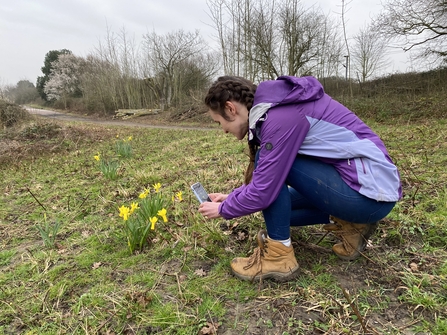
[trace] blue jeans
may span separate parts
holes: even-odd
[[[394,206],[396,202],[381,202],[364,196],[347,185],[333,166],[308,156],[298,155],[276,200],[267,208],[263,210],[267,231],[270,238],[277,240],[282,240],[290,238],[290,226],[301,226],[317,224],[324,224],[329,222],[329,215],[354,223],[374,223],[387,216]],[[256,163],[258,158],[257,154]]]

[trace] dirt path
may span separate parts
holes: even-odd
[[[180,129],[203,130],[216,130],[216,128],[206,127],[191,127],[185,126],[163,125],[153,125],[142,122],[129,121],[119,120],[112,120],[96,119],[58,112],[56,111],[40,109],[23,106],[30,114],[35,115],[46,118],[70,122],[80,122],[96,124],[104,125],[119,126],[137,127],[150,128],[173,129]]]

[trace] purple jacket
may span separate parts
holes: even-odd
[[[388,154],[384,144],[378,136],[352,112],[344,106],[327,95],[319,81],[312,77],[301,77],[283,76],[275,80],[262,82],[257,89],[249,121],[249,140],[257,140],[260,144],[260,156],[251,183],[235,189],[219,207],[219,212],[225,219],[229,219],[246,215],[265,209],[276,199],[284,183],[297,154],[312,156],[332,165],[337,169],[343,179],[351,188],[368,197],[380,201],[394,202],[400,199],[402,195],[399,173]]]

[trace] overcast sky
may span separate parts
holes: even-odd
[[[204,38],[211,41],[214,35],[211,19],[207,16],[208,10],[205,0],[5,0],[0,0],[0,85],[15,84],[20,80],[29,80],[35,84],[38,76],[42,75],[41,71],[46,53],[51,50],[69,49],[77,56],[87,56],[107,34],[107,27],[113,32],[118,32],[124,27],[129,35],[139,43],[143,34],[154,31],[159,35],[181,29],[192,32],[198,29]],[[353,35],[381,10],[380,0],[351,0],[346,18],[348,30]],[[302,0],[305,7],[313,5],[319,6],[326,13],[339,17],[341,0]],[[404,61],[402,57],[394,57],[395,59],[389,67],[388,72],[406,71],[410,65]]]

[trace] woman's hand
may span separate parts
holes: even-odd
[[[216,218],[221,217],[221,216],[218,211],[220,203],[225,200],[228,196],[228,194],[216,193],[210,193],[209,196],[212,201],[213,202],[206,202],[202,203],[199,207],[199,212],[207,219],[212,219]]]
[[[216,193],[210,193],[209,195],[210,199],[214,202],[220,202],[225,201],[228,196],[228,194]]]
[[[212,219],[220,217],[220,215],[218,211],[220,203],[221,202],[203,202],[199,207],[199,212],[207,219]]]

